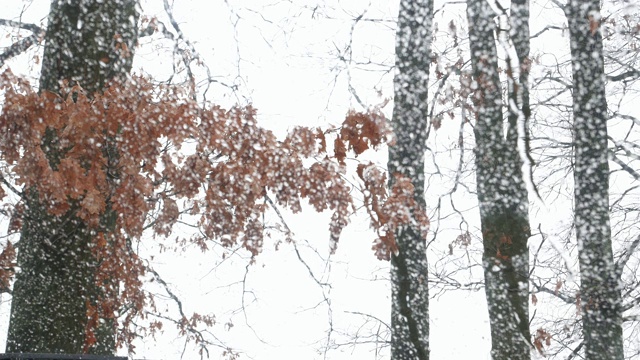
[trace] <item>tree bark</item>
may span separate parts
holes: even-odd
[[[518,119],[528,108],[528,102],[525,98],[526,91],[510,98],[506,135],[504,129],[502,91],[498,69],[494,19],[496,15],[486,0],[467,0],[467,7],[474,92],[472,96],[475,109],[476,123],[474,130],[476,143],[475,150],[476,176],[483,242],[483,265],[492,339],[491,355],[494,360],[530,359],[530,337],[528,307],[528,274],[529,270],[527,241],[530,235],[528,216],[528,195],[522,172],[522,163],[518,150]],[[513,3],[512,25],[528,33],[528,11],[526,2]],[[522,65],[526,62],[529,47],[514,37],[514,43],[520,52],[518,57]],[[517,91],[516,80],[512,76],[510,91]]]
[[[390,186],[399,174],[412,180],[415,191],[414,196],[419,206],[425,208],[424,187],[424,153],[426,149],[428,113],[427,99],[429,67],[431,59],[431,33],[433,13],[433,0],[401,0],[396,38],[396,75],[394,81],[394,106],[392,123],[397,143],[389,148],[388,168],[390,176]],[[391,359],[396,360],[427,360],[429,356],[429,330],[426,240],[417,226],[404,226],[395,235],[399,251],[391,256],[392,320]]]
[[[6,352],[59,353],[78,353],[111,354],[115,352],[115,323],[113,318],[104,318],[96,332],[96,343],[90,347],[85,346],[87,319],[87,304],[94,306],[103,294],[94,276],[98,265],[92,251],[93,231],[74,215],[74,208],[62,217],[51,216],[47,211],[47,200],[31,189],[26,190],[27,197],[17,261],[21,271],[17,274],[14,288]],[[115,78],[124,78],[131,68],[133,52],[137,36],[137,13],[135,0],[106,1],[90,0],[54,0],[51,6],[39,90],[59,93],[61,80],[68,80],[71,85],[80,85],[89,96],[102,90],[108,81]],[[55,170],[61,149],[56,145],[56,134],[52,131],[42,146]]]
[[[600,13],[599,2],[592,0],[584,1],[570,0],[566,11],[570,32],[573,84],[574,147],[575,155],[574,173],[575,191],[575,225],[579,251],[580,277],[580,295],[585,353],[585,360],[623,360],[622,305],[619,281],[613,260],[609,211],[609,182],[607,114],[602,36],[599,29]]]

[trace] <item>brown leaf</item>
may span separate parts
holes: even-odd
[[[556,283],[554,291],[555,295],[557,295],[559,291],[562,287],[563,285],[563,281],[560,279],[558,279]]]
[[[344,161],[346,157],[346,147],[344,143],[338,138],[336,138],[334,142],[334,151],[335,157],[338,161],[339,163],[344,165],[345,163]]]
[[[16,253],[15,248],[9,240],[4,249],[0,255],[0,290],[8,290],[10,286],[11,281],[14,275],[14,269],[16,258]]]
[[[546,346],[550,346],[551,344],[551,335],[543,329],[539,328],[534,336],[533,343],[534,346],[539,353],[544,356],[544,347]]]
[[[326,138],[323,131],[319,128],[316,131],[316,139],[318,139],[320,143],[319,152],[320,153],[325,153],[326,151]]]
[[[431,123],[434,129],[437,130],[441,127],[442,123],[442,116],[437,116],[433,118],[432,117]]]
[[[19,202],[14,208],[12,214],[10,221],[9,220],[8,233],[20,231],[22,229],[24,210],[25,210],[23,202]]]

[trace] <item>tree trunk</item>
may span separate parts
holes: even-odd
[[[96,343],[90,347],[85,346],[87,319],[87,304],[95,305],[102,295],[100,287],[94,281],[97,264],[92,252],[92,231],[75,216],[73,209],[63,216],[57,217],[47,213],[47,201],[32,189],[27,189],[27,199],[18,254],[18,264],[21,270],[17,275],[14,287],[7,347],[7,352],[67,353],[72,354],[87,352],[98,354],[111,354],[115,352],[115,328],[113,319],[102,319],[101,326],[96,331]],[[90,0],[52,1],[46,39],[39,91],[59,92],[61,80],[69,80],[71,85],[79,84],[89,95],[102,90],[106,82],[114,78],[123,78],[130,71],[137,34],[137,13],[135,0],[106,1]],[[56,143],[56,134],[52,131],[42,146],[54,170],[60,149]]]
[[[613,261],[609,212],[609,183],[607,113],[602,36],[599,29],[600,11],[599,2],[592,0],[584,1],[570,0],[566,12],[569,24],[572,61],[575,163],[574,168],[575,194],[575,224],[578,243],[581,281],[580,290],[585,356],[586,360],[623,360],[622,306],[619,282]]]
[[[433,0],[401,0],[396,39],[396,75],[394,81],[395,95],[392,121],[397,143],[389,148],[388,167],[391,185],[398,174],[411,179],[415,190],[414,196],[419,206],[425,207],[424,190],[424,153],[426,149],[428,113],[427,99],[429,67],[431,59],[431,33],[433,13]],[[392,327],[391,356],[392,360],[427,360],[429,356],[429,330],[426,240],[416,226],[405,226],[395,234],[399,251],[391,256],[392,314],[391,323]]]
[[[472,96],[475,108],[476,122],[474,130],[476,142],[475,155],[477,187],[483,240],[483,265],[492,339],[492,359],[497,360],[530,359],[530,336],[528,310],[528,252],[527,241],[530,234],[528,215],[528,196],[522,173],[522,162],[518,150],[518,120],[524,109],[524,91],[518,96],[509,96],[516,103],[510,104],[506,135],[504,131],[502,91],[498,69],[494,18],[496,14],[485,0],[468,0],[467,7],[473,76],[475,91]],[[513,24],[528,32],[528,9],[523,13],[525,4],[515,2],[513,21],[518,19],[518,24]],[[529,46],[515,39],[513,44],[520,43],[515,47],[520,50],[519,59],[524,65]],[[510,86],[510,91],[517,91],[518,86]]]

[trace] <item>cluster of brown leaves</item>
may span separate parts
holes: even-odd
[[[97,341],[96,335],[95,331],[99,325],[100,314],[96,306],[93,306],[90,301],[87,300],[85,305],[87,314],[87,323],[85,326],[85,342],[83,348],[83,353],[88,353],[90,349]]]
[[[343,165],[346,157],[346,150],[352,150],[357,155],[361,154],[371,147],[375,148],[380,145],[383,141],[391,141],[391,132],[382,113],[378,112],[360,113],[351,111],[347,116],[341,127],[340,136],[336,138],[334,148],[335,158]]]
[[[455,245],[461,248],[467,248],[471,243],[471,239],[472,241],[471,235],[468,230],[455,237],[457,238],[448,245],[449,249],[449,255],[453,255]]]
[[[7,242],[7,244],[3,250],[0,254],[0,292],[9,291],[11,281],[15,272],[14,267],[15,269],[16,263],[15,265],[16,253],[15,248],[11,242]]]
[[[104,293],[117,295],[102,301],[98,308],[88,308],[91,316],[118,317],[117,310],[125,306],[132,308],[121,321],[126,327],[152,300],[144,296],[141,280],[146,267],[131,249],[131,240],[139,238],[147,227],[157,235],[168,236],[181,216],[194,216],[205,239],[215,239],[227,246],[241,244],[255,256],[262,250],[264,236],[263,214],[268,208],[267,196],[273,196],[276,204],[297,212],[301,211],[301,201],[305,200],[317,211],[333,211],[330,225],[331,248],[335,249],[339,236],[355,209],[351,186],[346,180],[345,158],[349,149],[358,155],[391,137],[383,116],[380,112],[361,113],[349,112],[335,140],[332,154],[327,149],[326,133],[319,129],[296,128],[282,141],[256,124],[256,110],[250,107],[226,110],[219,107],[201,108],[176,88],[155,86],[140,78],[107,88],[104,92],[89,98],[80,87],[66,88],[61,96],[48,93],[38,94],[26,83],[5,72],[0,79],[5,98],[0,120],[0,154],[12,171],[18,187],[36,189],[41,201],[54,216],[72,212],[95,231],[95,255],[101,264],[97,280],[101,286],[106,286]],[[358,168],[358,174],[365,184],[365,204],[372,217],[372,225],[381,238],[373,245],[378,258],[388,258],[391,251],[397,251],[393,234],[397,227],[409,223],[428,224],[426,217],[416,206],[410,180],[398,177],[389,197],[386,193],[386,176],[379,170],[370,165]],[[102,218],[109,210],[117,214],[113,228],[105,228]],[[129,343],[135,334],[125,331],[118,337],[119,343]],[[179,151],[187,143],[191,150]],[[206,249],[206,241],[200,240],[199,245]],[[209,320],[200,318],[193,321],[205,323]]]
[[[371,220],[371,225],[378,236],[372,247],[378,259],[389,260],[392,253],[396,253],[398,249],[395,234],[401,226],[412,226],[416,228],[418,233],[426,238],[430,223],[425,211],[417,202],[414,196],[414,187],[410,179],[399,174],[395,174],[395,179],[389,195],[387,193],[386,174],[373,164],[358,164],[357,173],[364,185],[364,203]]]
[[[548,332],[541,328],[539,328],[534,336],[533,343],[534,346],[539,353],[544,356],[544,347],[547,346],[547,347],[551,345],[551,341],[552,337],[551,336]]]

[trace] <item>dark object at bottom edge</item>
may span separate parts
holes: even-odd
[[[6,354],[0,354],[0,360],[68,360],[127,360],[127,357],[117,357],[113,356],[97,355],[77,354],[75,355],[63,354],[19,353],[8,353]]]

